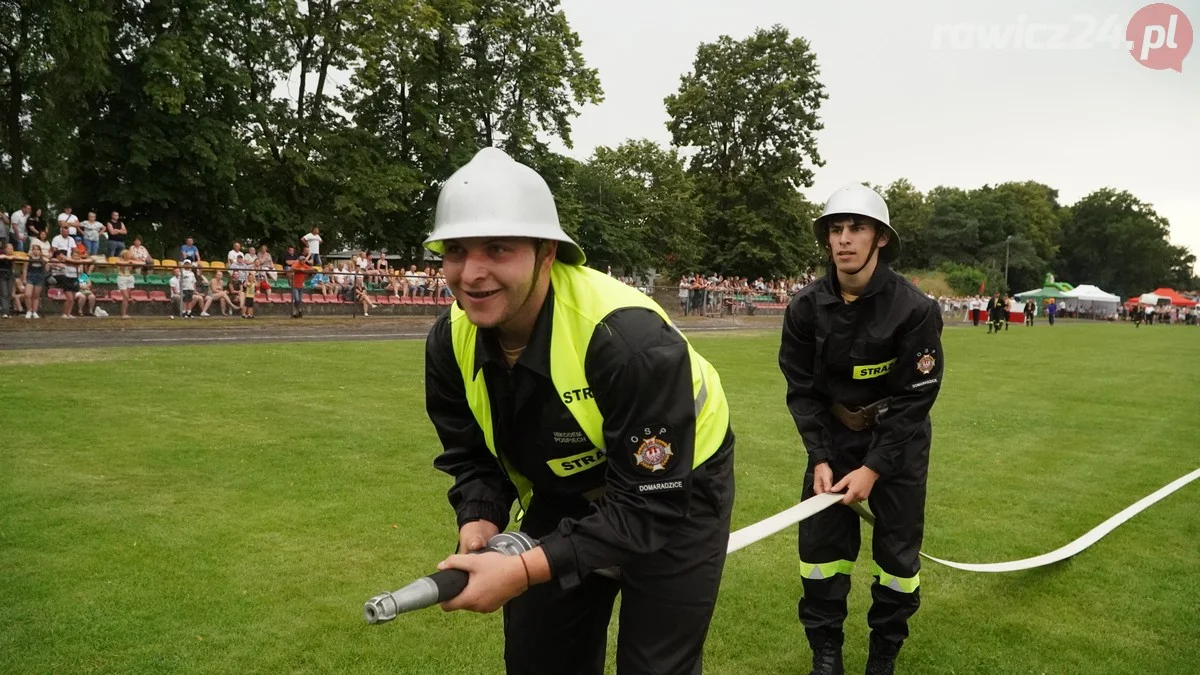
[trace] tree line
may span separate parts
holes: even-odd
[[[801,195],[823,163],[816,140],[825,93],[816,56],[807,41],[778,26],[699,45],[690,71],[681,75],[679,89],[665,99],[671,146],[633,138],[614,148],[599,146],[585,162],[551,151],[552,140],[572,149],[571,122],[584,106],[603,102],[602,86],[557,0],[15,0],[0,4],[0,118],[4,122],[0,205],[73,206],[76,212],[118,210],[154,251],[164,251],[192,235],[203,248],[223,250],[233,239],[279,245],[318,225],[331,246],[384,249],[418,261],[441,183],[481,147],[497,146],[538,169],[554,190],[563,223],[597,266],[777,278],[797,275],[822,265],[808,225],[821,208]],[[1130,194],[1101,189],[1072,205],[1061,205],[1052,187],[1025,181],[968,190],[941,186],[924,194],[902,179],[877,188],[887,197],[906,248],[903,265],[1002,284],[1006,256],[1011,287],[1036,287],[1046,271],[1127,294],[1163,284],[1191,286],[1192,255],[1167,243],[1168,223]]]

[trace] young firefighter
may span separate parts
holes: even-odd
[[[444,447],[434,466],[456,478],[448,498],[456,512],[460,552],[475,550],[507,525],[514,500],[524,514],[519,528],[541,544],[517,558],[494,553],[452,556],[438,566],[469,571],[469,585],[443,608],[489,612],[504,607],[505,664],[508,674],[603,674],[608,628],[616,594],[622,597],[616,653],[618,674],[697,674],[723,570],[733,496],[733,435],[720,378],[645,294],[584,265],[584,251],[561,230],[553,195],[537,172],[488,147],[450,177],[439,195],[434,230],[425,245],[443,257],[444,275],[456,301],[430,331],[426,351],[427,410]]]
[[[867,673],[893,673],[895,658],[908,633],[907,620],[919,608],[919,549],[922,539],[927,468],[931,437],[929,414],[940,388],[944,359],[940,343],[942,320],[937,304],[886,265],[900,253],[900,239],[890,224],[886,203],[874,190],[854,183],[833,193],[813,227],[816,238],[829,255],[829,274],[800,291],[786,309],[779,362],[787,383],[787,402],[809,456],[802,497],[828,492],[845,493],[842,502],[799,524],[799,552],[803,591],[798,613],[813,651],[813,673],[842,674],[843,623],[846,617],[850,575],[860,547],[859,518],[849,505],[867,500],[876,520],[872,533],[872,604],[866,619],[871,629]]]

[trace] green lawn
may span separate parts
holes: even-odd
[[[422,408],[422,342],[373,342],[0,353],[0,398],[5,424],[0,465],[0,673],[314,672],[501,673],[500,617],[425,610],[380,626],[366,626],[360,612],[366,598],[428,572],[455,544],[453,517],[443,497],[450,481],[430,466],[439,446]],[[947,374],[937,407],[925,547],[930,554],[966,562],[992,562],[1033,556],[1061,546],[1150,492],[1200,465],[1195,408],[1200,371],[1200,328],[1065,324],[990,335],[956,325],[946,330]],[[922,574],[924,603],[899,664],[905,673],[1196,673],[1200,617],[1200,484],[1192,484],[1131,521],[1084,553],[1055,567],[1014,574],[967,573],[927,564]],[[783,403],[774,332],[696,336],[693,343],[721,370],[738,436],[736,528],[749,524],[797,502],[805,455]],[[706,673],[806,673],[809,654],[795,615],[799,589],[793,529],[731,555],[707,649]],[[854,580],[847,648],[848,672],[860,672],[865,656],[869,548],[865,548]]]

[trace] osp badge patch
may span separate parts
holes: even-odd
[[[669,431],[665,426],[645,426],[640,433],[629,436],[630,445],[635,446],[633,453],[633,459],[635,466],[645,471],[653,473],[665,470],[672,460],[674,454],[671,448],[671,444],[667,438]]]
[[[919,353],[916,365],[916,369],[923,375],[927,375],[932,372],[936,365],[936,361],[933,350],[926,350]]]

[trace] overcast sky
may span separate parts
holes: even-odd
[[[803,192],[816,203],[838,187],[853,180],[884,184],[905,176],[924,192],[940,184],[968,188],[1008,181],[1035,180],[1057,188],[1064,205],[1102,187],[1128,190],[1171,221],[1171,239],[1200,255],[1200,59],[1194,47],[1182,61],[1182,72],[1145,68],[1125,48],[1110,48],[1111,35],[1122,41],[1131,16],[1147,3],[1106,0],[976,2],[937,0],[914,2],[803,2],[796,0],[562,0],[568,20],[581,37],[587,64],[598,69],[605,95],[604,103],[587,107],[573,123],[574,156],[584,160],[599,145],[615,146],[629,138],[649,138],[668,146],[664,98],[677,90],[680,76],[691,69],[697,46],[726,34],[738,40],[778,22],[812,44],[829,98],[819,112],[825,127],[818,135],[818,151],[827,164],[816,170],[815,186]],[[1200,29],[1200,0],[1173,2]],[[1182,28],[1174,41],[1182,47]]]

